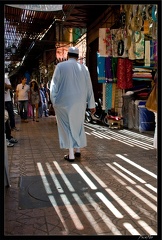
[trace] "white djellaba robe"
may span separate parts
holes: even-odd
[[[87,146],[87,141],[85,132],[84,127],[85,111],[87,103],[89,108],[95,108],[95,103],[93,90],[90,76],[88,68],[84,65],[79,63],[73,58],[69,58],[68,60],[57,64],[51,81],[50,88],[50,98],[54,108],[56,116],[58,129],[60,148],[67,148],[65,149],[74,148],[81,148]]]

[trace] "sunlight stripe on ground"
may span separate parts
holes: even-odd
[[[125,168],[123,167],[119,164],[115,162],[112,163],[122,170],[132,177],[136,179],[138,181],[142,183],[146,183],[143,179],[134,174]]]
[[[66,234],[68,234],[68,229],[64,220],[62,216],[58,206],[57,205],[56,201],[52,195],[48,195],[48,197],[51,203],[59,217],[65,229],[65,231],[63,231],[64,236]],[[41,179],[42,177],[43,184],[47,193],[48,194],[52,194],[52,192],[47,179],[41,163],[37,163],[38,168],[40,173]]]
[[[147,195],[154,200],[157,201],[157,197],[152,194],[141,186],[137,185],[135,185],[136,187]],[[115,175],[112,174],[112,175],[115,179],[116,180],[121,184],[124,186],[128,185],[122,180]],[[146,183],[145,186],[147,185]]]
[[[101,218],[106,225],[111,231],[114,235],[122,235],[115,225],[112,222],[100,207],[93,199],[89,194],[90,193],[84,193],[84,194],[87,199],[91,204],[94,208],[95,210]]]
[[[89,167],[85,166],[86,169],[93,177],[103,188],[106,188],[108,186],[95,174]]]
[[[49,163],[46,163],[47,168],[55,185],[59,193],[63,193],[64,191],[61,186],[59,182],[56,177],[56,176],[51,167]]]
[[[99,192],[96,192],[96,194],[102,201],[107,207],[114,215],[115,216],[118,218],[123,218],[123,216],[111,202],[105,197],[103,193]]]
[[[113,139],[131,146],[135,145],[146,150],[151,149],[153,149],[153,144],[150,144],[140,140],[132,139],[133,135],[134,136],[137,138],[141,138],[141,135],[139,134],[132,135],[135,133],[126,134],[129,135],[130,135],[130,137],[125,135],[121,134],[123,130],[121,130],[117,132],[115,132],[110,129],[104,128],[99,126],[87,124],[85,127],[93,131],[94,131],[97,130],[97,134],[95,131],[95,133],[93,132],[93,136],[94,135],[98,134],[98,136],[102,136],[106,138],[109,137],[107,138]],[[144,137],[143,139],[149,142],[153,143],[153,140],[152,139],[148,137]],[[102,130],[104,130],[104,133],[102,133]],[[93,127],[89,127],[89,125],[91,126]],[[125,133],[127,133],[126,131]]]
[[[140,233],[129,223],[125,222],[124,224],[123,222],[123,226],[133,235],[140,235]]]
[[[64,194],[60,194],[60,196],[62,200],[63,201],[66,208],[75,226],[78,230],[83,230],[84,228],[80,220],[71,204],[68,199],[66,195]]]
[[[157,188],[156,188],[149,184],[145,184],[148,188],[157,193]]]
[[[87,176],[80,167],[76,164],[72,164],[72,165],[75,169],[82,177],[87,184],[88,184],[91,189],[96,190],[97,188],[93,183]]]
[[[100,227],[99,227],[97,223],[94,219],[90,212],[88,212],[88,210],[78,195],[79,194],[74,193],[72,194],[74,198],[82,210],[84,214],[87,218],[87,219],[90,223],[92,225],[92,221],[94,225],[95,223],[95,229],[93,225],[92,227],[93,227],[95,231],[97,231],[98,234],[101,234],[103,232]],[[58,180],[56,182],[56,178],[55,180],[55,184],[56,183],[58,184],[56,185],[58,192],[60,187],[62,190],[61,184],[60,186],[57,182]],[[67,198],[66,200],[64,196],[64,200],[62,196],[63,195],[60,195],[65,205],[67,202]],[[53,171],[51,171],[51,169],[49,165],[49,164],[46,163],[48,167],[48,168],[53,175]],[[67,205],[66,207],[69,211],[69,205],[67,208]],[[68,183],[67,187],[70,188],[68,187],[69,185]],[[67,180],[65,183],[66,185]],[[65,179],[64,180],[65,182]]]
[[[108,189],[105,189],[116,201],[132,218],[136,219],[140,219],[140,217],[126,204],[123,200],[118,197],[119,196],[115,194],[112,190],[107,188]]]
[[[141,220],[139,220],[138,223],[151,235],[157,235],[157,233],[145,222]]]
[[[146,150],[149,149],[153,149],[153,145],[151,145],[142,141],[137,140],[126,136],[124,136],[118,133],[113,132],[108,134],[111,136],[111,135],[124,140],[125,141],[131,142],[130,143],[142,148]]]
[[[91,134],[98,137],[98,138],[103,139],[103,137],[99,136],[101,135],[95,132],[92,132]]]
[[[108,166],[116,172],[125,179],[132,184],[136,184],[136,182],[135,182],[131,179],[128,177],[124,175],[126,174],[124,174],[120,171],[118,170],[110,164],[108,163],[105,164]]]
[[[119,130],[120,133],[128,135],[132,137],[140,138],[146,141],[153,143],[153,137],[145,136],[139,133],[132,132],[131,130],[127,131],[129,130]]]
[[[93,171],[86,166],[85,167],[89,172],[96,180],[109,194],[110,195],[115,199],[117,203],[121,205],[121,207],[123,207],[125,211],[127,211],[131,216],[132,217],[135,219],[139,219],[140,218],[130,207],[115,194],[111,189],[107,188],[107,186]]]
[[[155,205],[146,198],[144,197],[131,187],[127,186],[125,187],[130,191],[137,197],[151,208],[156,212],[157,212],[157,206]]]
[[[48,194],[52,194],[52,191],[50,187],[47,179],[45,175],[45,172],[44,171],[41,163],[37,163],[38,169],[40,173],[40,175],[42,179],[45,189],[47,193]]]
[[[63,231],[63,235],[67,235],[69,232],[67,226],[63,217],[59,208],[53,195],[49,195],[48,197],[49,197],[51,203],[60,219],[60,220],[63,225],[65,229],[65,231]]]
[[[142,186],[136,185],[136,187],[147,195],[151,198],[157,202],[157,197],[152,194],[148,191],[143,188]]]
[[[91,134],[85,131],[85,132],[87,135],[91,135]]]
[[[116,156],[125,161],[139,169],[144,172],[157,179],[157,175],[156,175],[153,173],[144,168],[137,164],[125,157],[120,154],[116,154]]]
[[[94,219],[92,215],[89,211],[88,209],[79,197],[78,194],[74,193],[72,193],[73,196],[75,200],[78,204],[84,214],[91,225],[97,234],[102,235],[103,231],[99,226],[95,219]]]
[[[69,191],[74,192],[75,190],[66,176],[62,170],[59,165],[56,161],[53,161],[54,164],[60,174],[62,178],[66,184],[67,188],[68,186]]]

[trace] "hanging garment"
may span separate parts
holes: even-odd
[[[144,59],[144,35],[143,31],[139,31],[141,32],[135,32],[135,52],[134,52],[136,60],[137,59]]]
[[[117,66],[118,58],[116,57],[112,57],[112,70],[113,82],[116,82],[117,80]]]
[[[110,28],[106,28],[106,40],[105,38],[106,46],[106,52],[107,56],[112,56],[112,38]]]
[[[112,44],[112,56],[114,57],[118,57],[118,40],[117,36],[118,36],[119,29],[111,29]]]
[[[103,56],[107,56],[106,49],[106,28],[99,28],[99,49],[98,50],[100,55]]]
[[[98,79],[98,83],[104,83],[106,82],[105,71],[105,60],[106,58],[102,56],[101,57],[99,53],[97,53],[97,69]]]
[[[117,87],[121,89],[128,89],[133,87],[132,73],[133,63],[130,59],[126,58],[118,58],[117,71]]]
[[[112,57],[108,56],[110,57],[106,57],[105,60],[105,72],[106,82],[108,83],[112,83],[113,78],[112,69]]]
[[[112,84],[106,84],[106,111],[109,111],[107,110],[112,108]]]

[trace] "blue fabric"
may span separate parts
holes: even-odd
[[[101,57],[99,53],[97,53],[97,67],[98,79],[98,83],[106,83],[105,70],[105,60],[106,58],[102,56]]]
[[[112,84],[106,84],[106,112],[107,110],[112,108]]]
[[[87,102],[89,108],[95,108],[95,103],[90,75],[88,69],[85,65],[78,63],[75,59],[71,58],[67,60],[69,61],[61,62],[56,66],[51,82],[50,89],[50,95],[51,101],[54,107],[57,120],[58,131],[59,135],[60,148],[67,148],[65,149],[74,148],[81,148],[86,146],[87,142],[85,133],[84,128],[84,123],[86,104]]]

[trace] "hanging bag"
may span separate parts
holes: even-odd
[[[148,110],[153,112],[157,112],[157,92],[156,83],[153,87],[153,88],[150,94],[149,95],[149,96],[146,102],[146,105],[145,105]]]

